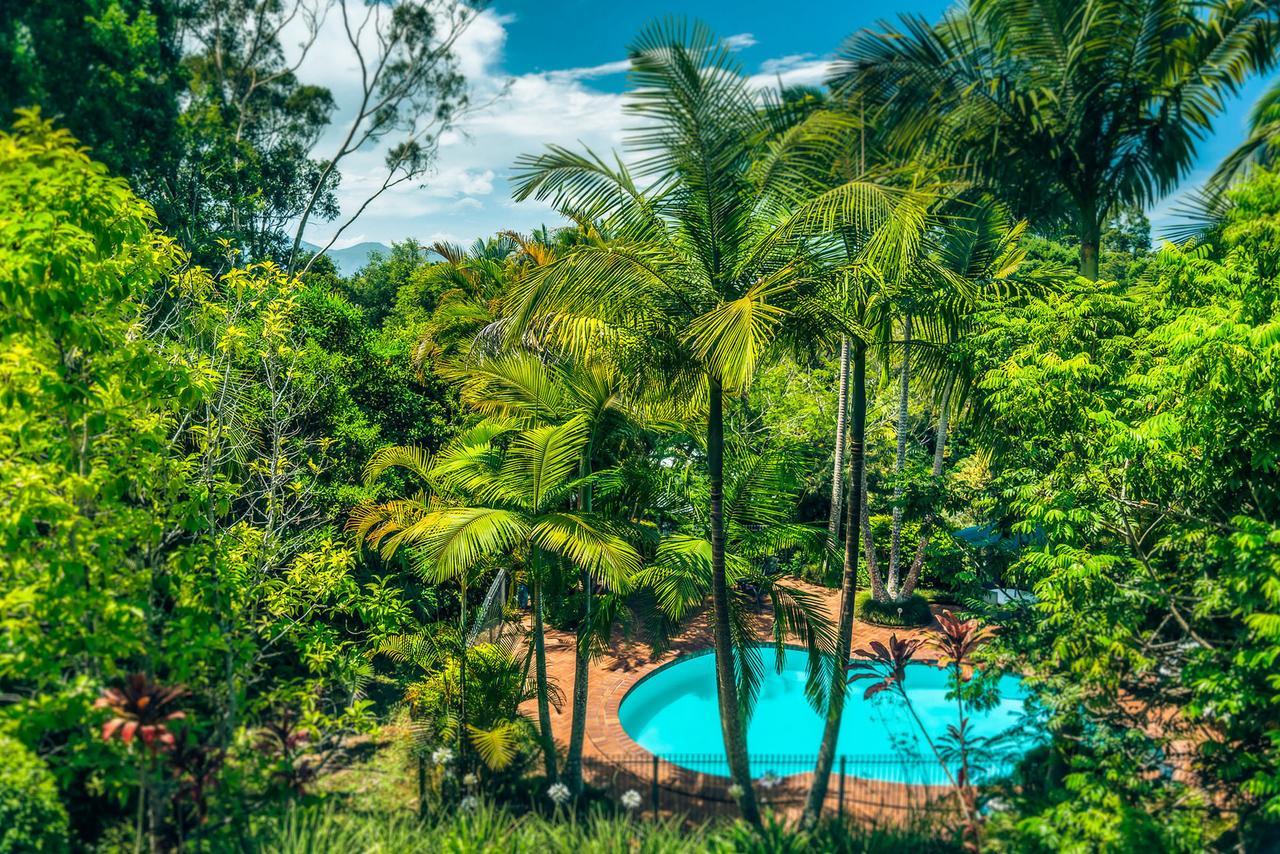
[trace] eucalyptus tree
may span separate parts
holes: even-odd
[[[550,723],[549,689],[546,669],[543,590],[558,564],[574,567],[615,591],[627,591],[640,567],[640,555],[605,519],[569,505],[580,487],[603,474],[583,479],[579,469],[590,431],[585,418],[575,416],[562,423],[520,430],[506,422],[486,421],[455,438],[434,460],[420,448],[392,446],[379,450],[367,465],[366,478],[372,483],[390,468],[399,468],[424,484],[424,491],[355,509],[349,521],[349,530],[388,557],[405,548],[415,568],[428,580],[440,583],[455,579],[465,584],[469,573],[487,559],[506,555],[526,564],[533,605],[532,630],[540,732],[547,776],[556,779],[556,751]]]
[[[965,165],[1012,204],[1015,214],[1040,224],[1069,223],[1079,241],[1081,274],[1096,280],[1102,225],[1119,206],[1147,203],[1170,191],[1192,166],[1198,144],[1225,101],[1251,73],[1272,67],[1279,30],[1275,3],[1234,0],[969,0],[932,25],[920,18],[903,16],[900,26],[856,33],[843,46],[829,83],[839,91],[860,92],[877,105],[876,120],[890,126],[907,152],[924,144]]]
[[[730,50],[702,26],[666,23],[648,26],[629,48],[633,84],[627,108],[638,120],[626,143],[638,161],[634,173],[618,157],[613,164],[590,152],[580,154],[558,147],[519,160],[515,197],[549,200],[578,222],[600,222],[610,241],[580,245],[524,278],[512,296],[510,336],[532,334],[548,345],[580,353],[610,349],[628,374],[663,386],[676,399],[705,401],[710,583],[719,707],[726,752],[744,816],[752,823],[760,822],[751,781],[744,723],[750,691],[739,690],[743,656],[736,653],[726,561],[724,501],[724,395],[745,390],[789,312],[787,306],[810,279],[798,236],[804,226],[841,217],[869,219],[884,213],[886,190],[863,181],[844,184],[795,211],[787,205],[785,172],[751,169],[761,124],[759,106]]]

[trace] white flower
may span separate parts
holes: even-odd
[[[744,793],[743,787],[736,783],[733,783],[728,789],[728,794],[736,800],[741,798]]]
[[[628,810],[634,810],[640,807],[642,800],[641,796],[635,789],[631,789],[624,792],[620,799],[622,806]]]
[[[771,771],[765,774],[760,778],[759,783],[761,787],[767,790],[776,787],[782,782],[780,778]]]
[[[999,797],[993,798],[987,802],[986,807],[987,811],[994,813],[1007,811],[1010,807],[1008,803]]]
[[[567,786],[563,783],[557,782],[550,786],[547,792],[549,798],[558,805],[562,805],[570,799],[571,795]]]
[[[460,809],[468,812],[473,811],[478,807],[479,803],[478,798],[473,795],[468,795],[461,800],[459,804]]]
[[[445,765],[452,761],[453,757],[453,753],[451,749],[447,747],[441,747],[434,750],[432,754],[432,762],[437,765]]]
[[[468,787],[476,785],[478,781],[478,776],[474,773],[467,773],[462,780],[463,784]]]

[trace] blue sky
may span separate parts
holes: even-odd
[[[627,121],[620,108],[626,84],[625,46],[648,21],[672,14],[702,20],[734,45],[744,69],[761,86],[784,82],[819,83],[834,51],[851,32],[907,12],[935,20],[950,4],[944,0],[870,4],[813,0],[801,5],[785,2],[589,2],[585,0],[494,0],[458,42],[459,61],[471,84],[474,102],[483,105],[443,139],[437,167],[422,186],[404,186],[378,200],[339,240],[338,247],[365,241],[388,243],[406,238],[463,242],[510,227],[521,231],[560,220],[542,204],[512,202],[507,178],[517,155],[539,151],[547,142],[606,151],[619,145]],[[1265,80],[1253,80],[1231,104],[1201,148],[1197,167],[1180,189],[1196,186],[1242,138],[1249,106],[1265,87]],[[326,33],[301,70],[303,79],[329,86],[341,107],[356,68],[343,62],[340,35]],[[363,152],[345,166],[340,201],[345,210],[355,210],[379,170],[381,152]],[[1155,204],[1150,213],[1156,232],[1171,219],[1177,193]],[[309,240],[326,242],[334,226],[321,224],[309,230]]]

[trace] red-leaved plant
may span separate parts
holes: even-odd
[[[961,620],[953,615],[949,610],[945,610],[936,617],[941,629],[941,637],[933,640],[932,645],[942,656],[938,663],[940,667],[960,667],[966,665],[977,648],[989,639],[990,630],[982,625],[975,619]],[[969,677],[962,676],[957,668],[957,676],[967,682]]]
[[[107,741],[118,738],[128,746],[137,738],[154,754],[158,749],[168,749],[174,745],[174,736],[169,727],[170,722],[185,717],[185,712],[172,707],[175,702],[189,693],[183,686],[164,686],[152,681],[144,673],[133,673],[128,676],[123,688],[107,688],[95,703],[95,708],[109,708],[114,715],[103,724],[102,738]]]
[[[888,646],[878,641],[871,641],[870,650],[858,649],[853,654],[863,660],[850,662],[846,668],[850,674],[848,683],[869,679],[879,679],[864,691],[864,699],[869,699],[890,688],[900,686],[905,675],[905,669],[925,641],[918,639],[899,639],[895,633],[890,636]]]
[[[887,645],[878,641],[871,642],[868,649],[855,650],[858,660],[848,663],[849,683],[867,679],[877,679],[864,693],[864,698],[869,699],[890,688],[904,701],[906,709],[915,721],[950,782],[964,818],[964,835],[967,849],[976,850],[980,844],[980,817],[971,759],[972,739],[960,687],[971,678],[964,670],[972,665],[971,656],[990,636],[990,630],[974,619],[961,620],[949,611],[943,611],[937,618],[941,631],[940,636],[928,642],[941,655],[935,666],[952,669],[959,722],[948,726],[946,738],[959,760],[959,767],[953,771],[948,761],[919,717],[904,686],[907,666],[926,642],[922,639],[901,639],[892,634]]]

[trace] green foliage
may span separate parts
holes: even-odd
[[[1215,830],[1202,800],[1192,791],[1161,776],[1134,775],[1130,757],[1123,752],[1063,757],[1048,749],[1029,756],[1016,779],[1017,789],[999,795],[1002,809],[990,815],[984,838],[984,850],[1005,853],[1095,852],[1166,851],[1191,854],[1209,849]]]
[[[243,798],[268,797],[281,788],[299,790],[329,759],[345,734],[369,727],[367,643],[411,626],[411,611],[396,585],[356,569],[354,550],[337,536],[330,467],[342,471],[334,447],[369,445],[379,433],[340,386],[355,370],[322,345],[334,343],[341,325],[319,326],[303,305],[346,313],[268,263],[217,275],[189,266],[172,242],[150,230],[151,209],[77,149],[68,135],[29,115],[12,135],[0,135],[0,223],[3,320],[0,487],[9,498],[0,531],[2,562],[0,680],[10,701],[0,711],[20,741],[46,754],[79,833],[91,840],[115,806],[136,799],[137,751],[101,740],[94,699],[127,672],[143,670],[189,689],[178,747],[155,758],[166,773],[151,776],[148,801],[170,801],[171,815],[204,816],[221,774],[237,781]],[[222,802],[236,816],[244,802]]]
[[[1177,726],[1161,724],[1164,740],[1193,727],[1211,790],[1239,810],[1241,839],[1266,838],[1277,817],[1277,687],[1272,667],[1280,654],[1273,616],[1279,606],[1275,491],[1271,488],[1280,454],[1276,391],[1280,368],[1280,307],[1274,225],[1280,217],[1276,178],[1266,173],[1231,194],[1237,205],[1204,247],[1165,248],[1135,284],[1075,282],[1058,295],[992,310],[978,357],[994,361],[981,380],[999,479],[1022,533],[1043,536],[1044,545],[1026,550],[1014,572],[1038,597],[1033,617],[1001,637],[1035,675],[1042,695],[1065,727],[1082,728],[1088,750],[1115,751],[1110,733],[1132,728],[1121,697],[1141,697],[1160,710],[1176,698],[1183,715]],[[1053,812],[1065,822],[1079,821],[1068,802]],[[1103,809],[1108,798],[1081,799],[1081,810]],[[1116,759],[1116,768],[1149,769],[1148,762]]]
[[[0,852],[16,854],[20,852],[61,852],[69,849],[67,813],[59,799],[54,779],[47,766],[21,743],[5,735],[0,735]]]
[[[112,174],[123,176],[145,193],[152,193],[173,176],[182,145],[178,127],[179,99],[187,83],[179,61],[183,6],[175,0],[52,0],[40,3],[6,3],[0,6],[0,123],[7,127],[19,108],[37,108],[57,121],[91,149],[94,159],[105,164]]]
[[[328,91],[299,79],[281,41],[289,3],[53,0],[38,9],[0,3],[0,110],[33,103],[76,129],[102,166],[36,112],[20,112],[0,141],[0,832],[0,849],[113,846],[134,832],[154,849],[242,846],[250,850],[949,850],[945,832],[858,832],[833,821],[800,830],[754,815],[743,722],[764,674],[757,612],[768,602],[776,647],[799,638],[811,654],[810,700],[825,701],[821,671],[836,643],[816,599],[784,577],[788,566],[835,567],[838,527],[827,537],[840,369],[829,351],[853,344],[856,461],[866,464],[860,571],[874,586],[855,602],[862,620],[898,627],[932,621],[920,580],[965,600],[985,580],[1032,589],[1035,601],[1005,612],[990,658],[1023,671],[1056,736],[989,808],[983,844],[995,851],[1264,849],[1280,831],[1280,396],[1280,175],[1264,168],[1273,155],[1275,93],[1262,104],[1251,139],[1218,176],[1237,175],[1197,242],[1152,253],[1142,205],[1177,182],[1224,94],[1275,60],[1275,9],[1264,3],[970,0],[938,23],[854,38],[829,94],[793,91],[760,100],[727,47],[701,26],[651,25],[632,44],[635,165],[554,147],[519,162],[516,195],[550,202],[574,227],[427,248],[408,240],[345,281],[322,259],[295,277],[292,237],[337,213],[338,161],[396,134],[382,191],[421,173],[464,96],[440,16],[418,2],[362,5],[386,54],[347,142],[327,161],[313,151],[337,107]],[[710,600],[728,755],[749,824],[682,829],[606,811],[559,822],[508,813],[464,794],[529,804],[529,759],[541,749],[548,781],[558,778],[544,622],[575,629],[577,670],[565,782],[587,802],[579,782],[590,659],[637,612],[657,647]],[[390,710],[407,717],[423,807],[458,804],[421,822],[401,814],[297,810]],[[477,592],[499,568],[533,593],[530,637],[473,644]],[[147,713],[118,687],[127,673],[162,702],[164,737],[148,746],[112,736]],[[993,532],[999,554],[970,553],[948,531],[969,525]],[[979,839],[978,793],[962,773],[968,841]],[[1066,277],[1068,232],[1083,242],[1085,280]],[[951,158],[999,198],[953,187]],[[962,712],[991,682],[962,680],[952,673]],[[425,755],[448,744],[469,780]],[[1005,207],[1034,218],[1042,234],[1028,239]]]
[[[884,626],[907,627],[923,626],[930,624],[933,618],[929,600],[918,592],[901,601],[877,601],[869,590],[858,594],[856,605],[856,615],[861,621]]]
[[[123,671],[119,664],[149,652],[148,603],[154,591],[152,573],[184,556],[180,534],[192,511],[186,464],[168,453],[174,405],[199,401],[196,378],[155,351],[136,331],[142,315],[140,296],[173,274],[180,257],[170,242],[148,231],[150,210],[119,180],[76,150],[70,136],[29,115],[18,121],[18,135],[0,135],[0,306],[0,425],[0,487],[7,496],[7,510],[0,524],[0,616],[5,645],[0,653],[0,681],[21,701],[0,708],[24,744],[61,744],[53,769],[63,789],[117,792],[127,784],[121,763],[88,733],[97,688]]]

